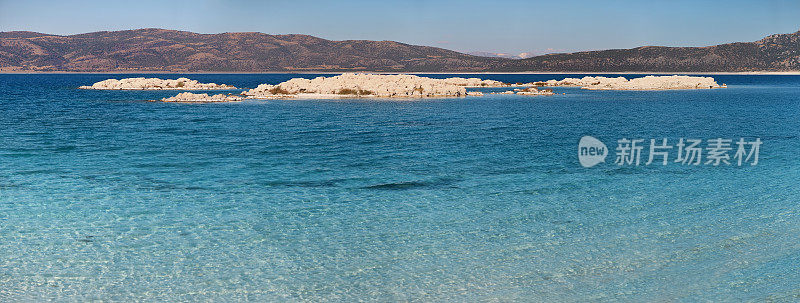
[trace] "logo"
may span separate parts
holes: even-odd
[[[578,156],[580,164],[584,167],[592,167],[602,162],[605,162],[605,159],[608,154],[608,150],[605,144],[596,138],[589,136],[585,136],[580,139],[578,146]]]
[[[619,166],[638,166],[643,163],[646,167],[656,163],[665,166],[672,162],[687,166],[698,166],[702,165],[719,166],[742,166],[748,163],[752,166],[759,164],[759,153],[763,142],[759,137],[752,140],[741,138],[737,140],[727,138],[699,139],[693,139],[679,138],[676,143],[668,138],[654,139],[649,139],[649,150],[646,139],[635,139],[622,138],[617,141],[617,146],[615,150],[616,158],[613,163]],[[602,141],[590,136],[585,136],[580,139],[578,147],[578,158],[581,165],[588,168],[604,162],[609,152],[607,147]]]

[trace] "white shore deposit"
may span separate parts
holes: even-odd
[[[79,89],[114,90],[206,90],[229,89],[236,89],[236,87],[224,84],[208,83],[201,83],[197,81],[186,78],[171,79],[147,78],[139,77],[141,78],[127,78],[119,80],[115,79],[109,79],[95,83],[90,86],[80,86]]]
[[[188,92],[184,92],[172,97],[160,99],[164,102],[183,102],[187,103],[196,102],[202,103],[219,102],[235,102],[244,100],[245,98],[241,96],[235,95],[216,94],[216,95],[201,94],[197,94]]]
[[[346,73],[338,76],[328,77],[318,77],[313,79],[295,78],[276,85],[262,84],[255,88],[241,93],[252,98],[267,99],[294,97],[304,98],[325,97],[398,97],[402,98],[413,97],[459,97],[467,95],[466,87],[494,87],[507,85],[499,81],[489,80],[483,80],[476,78],[458,78],[436,79],[405,74],[395,75],[365,74],[357,73]]]
[[[575,86],[590,90],[659,90],[682,89],[702,89],[723,88],[727,85],[720,85],[711,77],[683,76],[673,75],[675,76],[649,76],[638,78],[634,78],[629,80],[623,77],[610,78],[598,76],[598,77],[587,76],[582,78],[566,78],[562,80],[550,80],[543,82],[536,82],[532,85],[551,86]]]

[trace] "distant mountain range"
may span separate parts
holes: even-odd
[[[466,54],[482,57],[502,58],[513,59],[524,59],[529,58],[535,56],[535,54],[531,52],[525,52],[517,54],[503,53],[498,53],[479,51],[473,52],[466,52]]]
[[[800,33],[772,35],[756,42],[740,42],[704,47],[674,47],[646,46],[637,48],[542,55],[524,59],[515,59],[469,55],[440,48],[412,45],[390,41],[349,40],[333,41],[306,35],[272,35],[254,32],[209,34],[159,29],[141,29],[122,31],[107,31],[64,36],[27,32],[0,32],[0,71],[67,71],[100,72],[160,71],[179,72],[282,72],[321,71],[432,72],[519,72],[530,71],[553,72],[577,71],[598,72],[644,71],[649,72],[732,72],[755,71],[800,71]]]

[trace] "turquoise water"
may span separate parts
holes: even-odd
[[[555,88],[561,95],[546,97],[488,95],[484,97],[407,101],[321,100],[251,101],[227,104],[170,104],[144,101],[176,94],[168,92],[76,90],[77,86],[124,75],[0,75],[0,301],[174,300],[333,301],[677,301],[800,300],[800,129],[800,76],[714,76],[729,89],[689,91],[619,92]],[[760,138],[764,143],[757,166],[616,166],[609,162],[590,168],[580,167],[576,153],[578,140],[585,135],[595,136],[610,146],[620,138]],[[188,75],[193,79],[246,87],[283,81],[297,75],[226,75]],[[482,75],[487,78],[521,83],[570,75]]]

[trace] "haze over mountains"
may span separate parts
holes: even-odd
[[[606,72],[640,71],[645,72],[733,72],[756,71],[800,71],[800,32],[773,35],[754,42],[739,42],[706,47],[674,47],[644,46],[639,48],[542,55],[524,59],[475,56],[435,47],[419,46],[390,41],[376,41],[358,40],[333,41],[306,35],[272,35],[254,32],[209,34],[159,29],[141,29],[125,31],[100,32],[63,36],[29,32],[0,32],[0,71],[70,71],[93,72],[167,71],[172,72],[244,72],[365,71],[388,72],[522,72],[526,71],[559,72],[573,71]]]
[[[466,54],[483,57],[495,57],[499,58],[518,59],[524,59],[532,57],[536,55],[535,53],[531,52],[525,52],[516,54],[508,53],[499,53],[491,52],[477,51],[472,52],[466,52]]]

